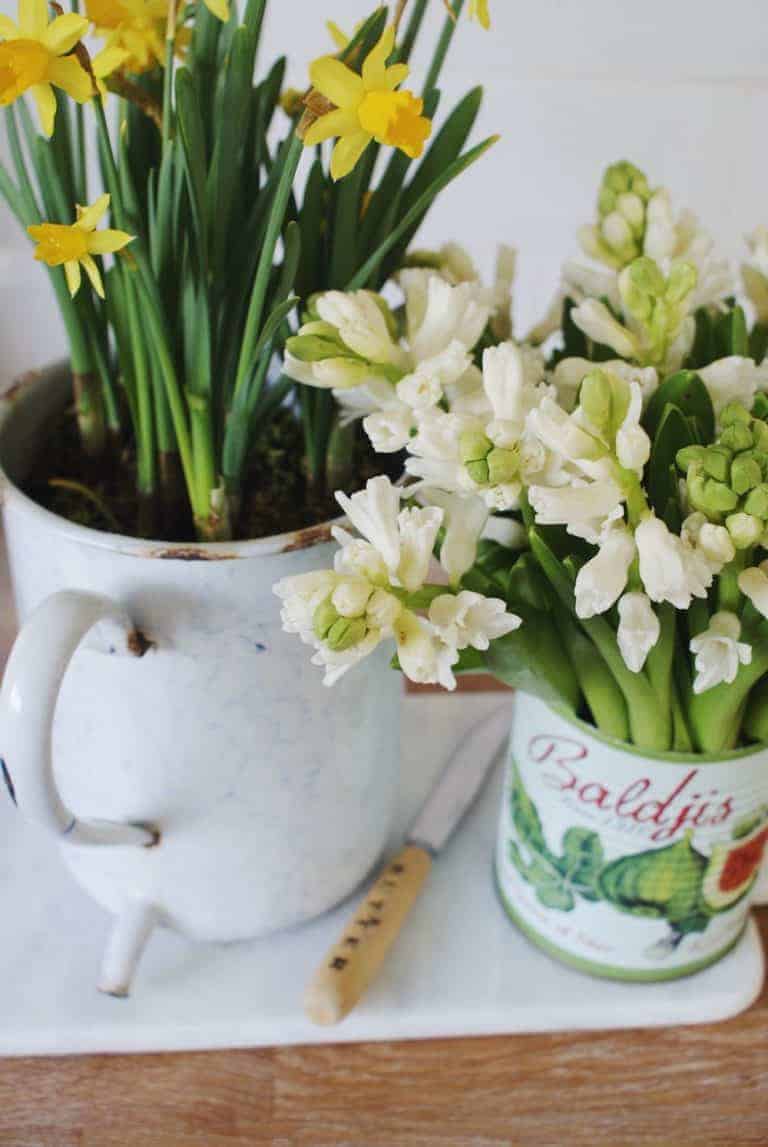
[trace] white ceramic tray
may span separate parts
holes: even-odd
[[[626,985],[595,980],[560,966],[534,948],[516,931],[499,906],[490,874],[501,779],[499,768],[483,796],[435,866],[430,881],[378,982],[356,1011],[337,1029],[314,1028],[301,1013],[303,986],[349,914],[350,904],[309,926],[265,941],[227,946],[194,946],[166,932],[153,936],[128,1001],[103,997],[94,988],[109,918],[80,891],[59,863],[55,845],[22,823],[9,801],[0,800],[0,908],[4,923],[0,959],[0,1055],[172,1050],[667,1025],[720,1020],[747,1008],[760,991],[764,972],[762,948],[753,922],[737,948],[717,966],[687,980],[657,985]],[[407,823],[460,734],[481,716],[508,702],[497,693],[459,697],[425,696],[405,699],[401,826]]]

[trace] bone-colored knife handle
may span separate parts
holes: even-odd
[[[374,979],[386,956],[396,939],[431,869],[432,861],[427,851],[414,845],[407,845],[389,863],[354,915],[339,941],[329,952],[310,983],[305,996],[305,1012],[315,1024],[330,1025],[338,1023],[352,1010]]]

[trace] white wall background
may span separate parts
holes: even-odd
[[[494,26],[490,34],[469,23],[461,27],[443,79],[445,108],[473,84],[484,83],[487,95],[476,137],[498,131],[503,138],[490,154],[443,195],[421,236],[426,244],[458,237],[489,270],[495,245],[500,239],[517,244],[521,253],[518,311],[522,324],[537,317],[554,288],[561,259],[574,253],[574,228],[590,218],[601,168],[617,158],[630,158],[647,170],[653,182],[671,187],[676,203],[693,207],[729,255],[738,256],[743,234],[768,218],[768,57],[766,53],[766,0],[732,0],[726,5],[709,0],[588,0],[490,0]],[[63,346],[58,320],[41,270],[33,265],[26,241],[0,207],[0,383],[21,368],[48,361]],[[330,15],[348,29],[372,8],[369,0],[272,0],[263,60],[287,50],[293,60],[288,82],[303,85],[307,61],[329,47],[323,21]],[[432,0],[432,28],[442,20],[441,0]],[[424,65],[424,47],[414,61],[415,88]],[[0,0],[0,12],[14,15],[15,0]],[[0,159],[8,154],[0,133]]]

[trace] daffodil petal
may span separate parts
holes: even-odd
[[[88,248],[91,255],[102,255],[117,252],[133,241],[134,237],[127,233],[119,230],[107,229],[89,235]]]
[[[19,0],[18,7],[19,28],[23,36],[31,38],[42,42],[48,23],[48,7],[47,0]]]
[[[32,86],[31,91],[37,110],[41,131],[49,139],[53,133],[57,106],[55,94],[49,83]]]
[[[57,55],[63,55],[71,51],[87,32],[88,22],[85,18],[73,13],[68,13],[55,18],[47,28],[42,38],[42,43],[52,52]]]
[[[81,264],[87,275],[95,292],[100,298],[104,299],[104,289],[101,274],[98,267],[93,259],[90,255],[86,255],[80,260]]]
[[[312,147],[330,138],[358,132],[360,128],[359,121],[356,114],[348,110],[339,108],[320,117],[307,131],[304,137],[305,146]]]
[[[15,39],[19,37],[19,30],[16,24],[7,16],[0,14],[0,39]]]
[[[364,94],[363,80],[340,61],[332,57],[326,56],[315,60],[310,67],[310,77],[313,87],[339,108],[352,109],[359,103]]]
[[[91,78],[74,56],[52,59],[48,72],[48,78],[50,82],[64,91],[78,103],[88,102],[94,95],[94,86]]]
[[[382,86],[387,90],[393,91],[403,83],[408,77],[410,70],[406,64],[396,64],[386,69],[383,85]]]
[[[92,232],[103,217],[108,209],[110,204],[110,195],[106,193],[101,196],[91,205],[85,208],[78,207],[78,216],[76,226],[82,230]]]
[[[124,49],[114,46],[107,46],[98,53],[92,60],[92,66],[94,74],[100,81],[105,79],[123,66],[129,58],[129,53]]]
[[[69,261],[64,264],[64,270],[67,284],[71,296],[74,297],[80,288],[81,282],[81,274],[80,267],[77,261]]]
[[[370,52],[363,63],[362,74],[362,80],[366,90],[376,90],[386,86],[386,62],[393,50],[395,37],[395,30],[393,25],[386,28],[378,42]]]
[[[353,170],[372,138],[367,132],[358,132],[340,139],[335,146],[331,161],[331,175],[335,182],[342,179]]]
[[[229,16],[230,12],[229,7],[228,0],[204,0],[205,5],[213,15],[221,21],[225,23],[229,20]]]

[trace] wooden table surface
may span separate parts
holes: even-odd
[[[347,1147],[697,1147],[736,1147],[768,1144],[768,990],[743,1016],[719,1025],[616,1033],[547,1035],[143,1056],[98,1056],[0,1061],[0,1144],[4,1147]],[[760,912],[763,941],[768,940],[768,909]]]
[[[768,987],[745,1015],[721,1025],[615,1033],[549,1035],[142,1056],[97,1056],[0,1060],[0,1147],[361,1147],[683,1147],[768,1147]],[[12,632],[13,619],[8,606],[0,611],[0,651]],[[759,913],[763,942],[768,944],[768,908]],[[0,604],[6,602],[0,556]]]

